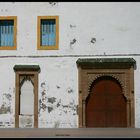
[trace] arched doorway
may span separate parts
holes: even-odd
[[[112,77],[108,76],[103,76],[94,81],[91,87],[90,93],[86,100],[86,127],[127,127],[127,116],[126,118],[127,110],[127,103],[125,98],[123,94],[122,95],[122,90],[121,86],[117,80]]]
[[[135,107],[134,92],[135,94],[134,87],[134,71],[136,68],[136,61],[132,58],[80,58],[75,62],[77,63],[78,71],[78,80],[79,80],[78,84],[79,88],[79,103],[78,107],[79,123],[79,127],[81,128],[87,127],[86,122],[86,103],[89,99],[93,98],[94,100],[94,93],[92,98],[89,97],[92,96],[91,91],[95,89],[94,88],[90,90],[90,87],[95,87],[97,81],[97,84],[103,80],[107,80],[106,78],[101,80],[100,78],[105,76],[106,77],[110,77],[112,78],[111,82],[108,78],[109,82],[113,84],[113,85],[117,85],[114,87],[120,87],[120,90],[122,95],[119,96],[124,103],[125,100],[126,108],[126,117],[127,123],[126,127],[135,127]],[[95,100],[99,102],[97,105],[99,105],[103,104],[101,100],[104,100],[100,98]],[[109,86],[109,89],[111,89],[115,86]],[[112,101],[115,105],[115,102],[112,97]],[[116,127],[112,125],[111,127]],[[118,84],[117,80],[118,81],[120,82]],[[111,96],[107,96],[108,98]],[[116,114],[115,117],[116,119]]]

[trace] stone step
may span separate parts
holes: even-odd
[[[0,138],[58,138],[56,137],[61,138],[140,138],[140,128],[0,128]]]

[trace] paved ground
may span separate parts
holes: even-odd
[[[52,128],[0,128],[0,138],[140,138],[140,128],[56,128],[58,129]]]

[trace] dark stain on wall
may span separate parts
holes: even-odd
[[[53,107],[48,107],[48,112],[50,113],[53,109]]]
[[[73,111],[73,115],[77,115],[78,113],[78,105],[73,105],[72,109]]]
[[[39,112],[40,112],[42,108],[43,112],[46,111],[47,106],[46,106],[45,102],[44,104],[40,98],[39,103]]]
[[[58,101],[56,106],[59,107],[61,104],[61,100]]]
[[[66,105],[62,105],[64,109],[65,108],[68,108],[70,106]]]
[[[52,105],[56,102],[56,98],[54,97],[48,97],[50,98],[46,98],[48,99],[47,102],[52,104],[50,105],[52,106],[47,106],[48,110],[48,112],[49,114],[52,110],[53,112],[54,106]]]
[[[45,82],[42,82],[41,84],[41,88],[42,88],[46,85]]]
[[[4,127],[5,125],[4,126],[3,122],[0,122],[0,127]]]
[[[76,28],[76,25],[71,25],[70,23],[70,28]]]
[[[1,9],[1,12],[7,12],[9,10],[7,9]]]
[[[75,38],[71,41],[70,42],[70,46],[76,43],[77,40]]]
[[[96,38],[91,38],[91,41],[90,42],[94,44],[96,42]]]
[[[58,90],[59,88],[61,87],[57,85],[56,86]]]
[[[52,103],[52,105],[55,101],[56,103],[56,98],[54,97],[50,97],[52,98],[48,98],[48,102]]]
[[[79,105],[75,105],[74,100],[71,101],[67,104],[62,104],[64,103],[60,100],[62,99],[60,99],[57,104],[57,108],[62,107],[61,111],[66,114],[69,112],[71,112],[72,115],[77,115],[78,114],[78,110],[77,112],[78,108],[77,110],[78,106]],[[58,115],[63,115],[61,113]]]
[[[67,91],[69,94],[72,93],[73,93],[73,89],[72,88],[68,88]]]
[[[10,101],[11,99],[11,94],[7,93],[2,94]]]
[[[11,126],[10,122],[6,122],[8,121],[4,122],[0,122],[0,127],[3,128],[6,126]]]
[[[70,102],[69,107],[70,109],[71,107],[72,113],[73,115],[77,115],[78,114],[77,109],[77,105],[74,104],[74,102]]]
[[[59,3],[57,2],[49,2],[50,5],[53,6],[57,5]]]
[[[4,104],[2,104],[0,108],[0,114],[7,114],[8,112],[11,113],[11,111],[9,110],[11,110],[10,107],[11,106],[7,106]]]
[[[39,99],[39,115],[41,110],[44,111],[42,112],[46,111],[47,106],[46,105],[46,97],[47,99],[46,95],[46,91],[45,86],[46,88],[46,84],[47,83],[43,82],[41,84],[42,93],[41,91],[41,99]]]

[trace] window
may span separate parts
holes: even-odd
[[[0,17],[0,50],[15,50],[16,48],[16,31],[17,33],[16,29],[17,21],[17,17],[15,16],[11,16],[9,17]]]
[[[59,37],[58,33],[59,35],[58,24],[58,16],[39,16],[38,19],[38,50],[57,50],[58,48],[58,35]]]

